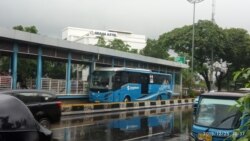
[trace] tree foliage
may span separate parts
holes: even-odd
[[[205,63],[210,59],[211,61],[212,52],[215,59],[219,58],[220,54],[224,54],[223,53],[224,42],[225,36],[222,29],[215,24],[210,21],[198,21],[198,22],[195,26],[195,38],[194,59],[194,70],[201,74],[206,82],[208,90],[210,90],[210,86],[208,72],[208,68],[203,64]],[[178,53],[186,53],[191,55],[192,45],[192,27],[191,25],[189,26],[185,26],[181,28],[177,28],[170,32],[164,34],[160,36],[159,41],[161,45],[174,50]]]
[[[129,45],[125,43],[120,39],[115,39],[111,41],[108,44],[105,40],[103,36],[98,36],[100,37],[96,37],[98,38],[98,42],[97,42],[96,46],[109,48],[112,49],[118,50],[126,52],[134,53],[138,53],[138,50],[136,49],[131,49],[130,45]]]
[[[13,29],[26,32],[37,34],[38,32],[37,28],[34,26],[30,26],[24,27],[21,25],[17,25],[19,26],[14,26]]]
[[[9,57],[3,56],[2,57],[0,53],[0,72],[3,73],[7,73],[8,75],[9,71],[9,68],[10,64]]]
[[[248,117],[249,117],[250,113],[250,92],[249,94],[245,94],[247,95],[243,97],[238,100],[237,103],[236,107],[240,107],[239,108],[242,112],[243,113],[241,119]],[[244,68],[238,71],[234,72],[234,81],[241,80],[241,81],[244,80],[245,87],[250,88],[250,68],[248,67],[249,68]],[[232,139],[235,141],[235,140],[242,141],[248,141],[250,138],[250,131],[249,129],[250,125],[250,121],[248,118],[248,121],[244,124],[246,125],[241,126],[237,129],[234,131],[239,134],[244,131],[245,131],[243,136],[238,139],[237,136],[232,136]]]
[[[140,53],[141,54],[147,56],[158,58],[164,59],[168,59],[169,55],[167,52],[167,49],[165,47],[161,46],[157,40],[152,39],[148,39],[147,41],[147,45],[146,46]]]
[[[130,46],[129,45],[124,43],[121,39],[114,39],[114,40],[110,42],[107,46],[109,48],[118,50],[126,52],[129,52],[130,48]]]
[[[250,67],[248,68],[244,69],[246,68],[244,68],[238,71],[234,72],[234,76],[233,80],[236,81],[240,81],[244,83],[246,88],[250,88]]]
[[[208,90],[211,89],[209,77],[209,68],[204,64],[210,63],[211,66],[212,55],[213,57],[213,62],[217,61],[221,59],[230,63],[232,63],[228,72],[230,73],[239,68],[243,66],[249,66],[250,61],[250,43],[249,45],[250,40],[249,36],[246,30],[233,28],[231,29],[222,29],[217,25],[210,21],[204,20],[200,20],[195,25],[195,36],[194,59],[194,71],[198,72],[204,79],[206,83]],[[189,54],[185,57],[191,56],[192,42],[192,25],[188,25],[190,26],[186,26],[179,28],[177,28],[167,33],[162,34],[157,41],[159,46],[165,47],[165,49],[172,49],[179,54]],[[222,80],[229,74],[219,74],[222,76],[217,77],[217,83],[219,87]]]
[[[96,46],[105,47],[106,47],[106,42],[103,36],[98,36],[97,39],[98,37],[98,41],[96,45]]]
[[[47,61],[43,61],[43,77],[47,77],[55,79],[65,79],[66,73],[66,64],[65,62],[61,62],[49,61],[45,60]]]
[[[239,70],[241,68],[245,68],[249,66],[250,66],[250,37],[247,31],[243,29],[235,28],[231,28],[229,29],[225,29],[224,31],[226,35],[224,54],[222,55],[222,59],[223,58],[229,62],[230,62],[234,65],[230,66],[233,68],[233,71]]]

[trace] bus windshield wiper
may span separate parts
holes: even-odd
[[[217,124],[214,126],[215,128],[219,126],[227,120],[237,115],[238,113],[234,114],[228,116],[223,119]],[[210,127],[206,129],[205,132],[206,132],[210,131],[208,130],[214,127]]]
[[[237,115],[237,112],[236,114],[232,114],[232,115],[226,117],[219,122],[215,127],[217,127],[223,123],[227,120]]]

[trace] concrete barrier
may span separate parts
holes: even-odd
[[[66,115],[79,114],[83,113],[86,114],[94,113],[109,112],[113,112],[129,110],[142,109],[144,108],[145,109],[161,107],[173,106],[182,105],[190,105],[193,103],[194,99],[193,98],[190,98],[186,99],[176,99],[157,101],[146,101],[134,102],[130,102],[124,103],[126,102],[116,103],[98,103],[78,104],[63,104],[62,109],[62,115]]]
[[[192,109],[192,104],[185,104],[187,105],[179,106],[171,106],[171,108],[167,108],[165,105],[166,108],[153,108],[149,109],[149,108],[141,110],[119,111],[121,112],[111,112],[107,114],[99,113],[97,113],[93,115],[89,114],[85,114],[82,116],[76,116],[74,120],[77,120],[77,122],[72,122],[72,117],[70,116],[64,116],[61,120],[61,124],[64,125],[72,125],[70,126],[79,125],[80,122],[82,125],[87,124],[85,125],[94,124],[97,122],[110,121],[114,120],[127,119],[133,117],[148,116],[164,114],[168,114],[167,115],[172,113],[190,110],[191,107]],[[54,127],[57,128],[57,127],[58,126]],[[53,131],[53,126],[52,129]]]

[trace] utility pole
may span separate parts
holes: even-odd
[[[213,76],[214,68],[213,70],[214,65],[213,67],[214,61],[214,48],[212,45],[211,56],[211,71],[210,75],[212,76],[210,76],[211,82],[211,87],[210,85],[212,91],[213,89],[214,91],[214,83]],[[215,24],[215,0],[212,0],[212,18],[211,19],[213,24]]]
[[[193,71],[194,57],[194,48],[195,44],[194,40],[195,34],[195,7],[196,3],[199,3],[203,1],[204,0],[186,0],[189,2],[192,4],[193,4],[193,23],[192,38],[192,48],[191,55],[192,53],[191,57],[192,55],[191,62],[191,73],[193,76]]]
[[[212,0],[212,22],[215,23],[215,0]]]

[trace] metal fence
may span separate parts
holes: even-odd
[[[173,89],[174,93],[176,93],[180,94],[181,92],[181,90],[180,85],[176,84],[174,86],[174,91]]]
[[[12,87],[12,77],[10,76],[0,76],[0,89],[11,89]]]
[[[66,94],[66,81],[62,79],[56,79],[46,78],[42,78],[41,87],[41,89],[50,91],[54,92],[58,94]]]
[[[53,92],[57,94],[66,94],[66,80],[62,79],[56,79],[46,78],[42,78],[41,87],[41,89],[46,90]],[[88,95],[88,82],[80,80],[71,80],[71,89],[70,94]],[[33,78],[32,80],[28,80],[27,83],[28,88],[35,88],[35,81]]]

